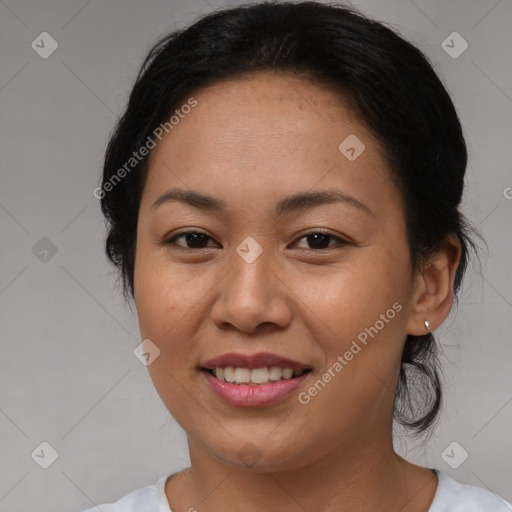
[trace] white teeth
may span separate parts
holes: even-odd
[[[243,384],[265,384],[274,381],[278,381],[282,379],[286,380],[302,374],[304,370],[296,371],[290,368],[272,367],[263,367],[254,369],[227,367],[225,368],[215,368],[214,371],[215,376],[219,379],[230,383]]]
[[[251,380],[251,370],[246,368],[236,368],[235,371],[235,382],[238,383],[249,383]]]
[[[259,383],[264,383],[268,382],[269,378],[269,371],[267,367],[263,368],[252,369],[250,378],[252,383],[261,384]]]
[[[293,375],[293,370],[290,368],[287,368],[283,369],[282,375],[284,379],[290,379]]]
[[[224,369],[224,380],[231,383],[235,382],[235,371],[233,367],[227,367],[225,368]]]
[[[282,368],[278,367],[271,367],[269,372],[269,376],[270,380],[275,381],[277,381],[281,379],[282,373]]]

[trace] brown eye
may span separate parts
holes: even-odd
[[[201,249],[206,247],[207,241],[212,238],[203,233],[194,231],[188,231],[186,232],[182,232],[163,242],[165,246],[166,245],[174,245],[182,248],[189,249]],[[184,247],[183,245],[176,243],[176,240],[180,239],[184,237],[185,243],[188,245]]]
[[[316,232],[311,232],[299,238],[298,240],[306,239],[309,246],[305,249],[319,250],[323,250],[330,249],[337,246],[335,245],[328,246],[330,241],[336,241],[339,243],[336,245],[349,245],[349,242],[331,234],[318,231]]]

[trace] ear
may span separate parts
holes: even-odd
[[[453,288],[455,275],[461,256],[461,244],[456,234],[449,234],[441,244],[438,250],[425,264],[422,269],[416,276],[410,312],[406,326],[406,334],[417,335],[423,335],[428,333],[425,324],[425,319],[430,323],[430,332],[439,327],[448,315],[452,306],[454,294]]]

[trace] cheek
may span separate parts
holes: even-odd
[[[160,349],[160,356],[148,368],[155,385],[168,407],[173,405],[165,401],[172,396],[174,401],[180,401],[181,387],[172,377],[178,378],[179,382],[184,382],[195,377],[198,354],[194,343],[200,324],[200,319],[205,317],[204,305],[201,301],[211,288],[198,271],[186,271],[178,265],[172,265],[162,260],[162,256],[156,251],[150,252],[141,247],[140,256],[137,261],[134,278],[136,294],[135,298],[141,336],[150,339]]]
[[[183,272],[178,272],[170,266],[157,261],[156,253],[146,253],[142,247],[137,256],[134,278],[135,299],[140,331],[142,339],[149,339],[160,349],[160,354],[147,368],[156,390],[162,401],[173,416],[182,426],[186,426],[187,414],[187,402],[190,398],[189,385],[184,384],[189,381],[193,367],[191,360],[194,354],[189,342],[190,336],[186,333],[187,317],[194,303],[194,287],[183,278]]]
[[[179,321],[196,306],[201,297],[205,295],[207,290],[199,279],[194,278],[189,271],[184,271],[177,266],[160,261],[158,257],[144,254],[142,249],[135,267],[134,283],[135,287],[135,300],[142,336],[161,338],[165,336]]]
[[[347,421],[346,412],[353,411],[354,416],[362,418],[373,410],[377,414],[390,409],[394,396],[394,384],[400,365],[401,352],[405,334],[406,313],[407,267],[406,262],[397,263],[388,253],[369,250],[356,261],[322,283],[323,294],[315,293],[315,300],[311,300],[310,305],[315,314],[309,316],[316,319],[318,325],[327,325],[329,329],[324,336],[319,336],[316,341],[321,344],[326,355],[324,368],[320,370],[319,380],[325,374],[325,390],[319,382],[320,392],[310,388],[312,394],[318,393],[317,402],[318,410],[330,409],[337,423]],[[320,282],[314,279],[315,286]]]
[[[345,338],[349,335],[355,335],[361,330],[372,325],[397,301],[403,305],[407,282],[403,269],[407,269],[403,262],[398,262],[377,248],[361,249],[352,257],[328,270],[309,272],[296,272],[290,276],[287,283],[296,299],[295,304],[302,309],[302,317],[322,324],[333,337]]]
[[[308,322],[307,329],[312,333],[316,344],[322,349],[324,362],[317,378],[328,382],[324,388],[320,382],[314,389],[308,390],[304,400],[317,400],[318,411],[331,410],[339,422],[348,421],[347,411],[354,411],[355,417],[363,418],[367,411],[388,411],[394,398],[394,384],[399,369],[406,322],[405,292],[407,284],[406,274],[407,266],[403,262],[399,265],[391,256],[382,251],[368,249],[329,276],[303,277],[300,286],[296,283],[296,291],[302,293],[301,300],[296,302],[304,304],[300,317]]]

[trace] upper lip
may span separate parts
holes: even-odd
[[[289,368],[298,371],[309,369],[307,365],[297,361],[271,353],[262,352],[254,354],[228,353],[210,359],[201,364],[202,368],[209,369],[231,367],[246,368],[251,369],[276,366],[276,367]]]

